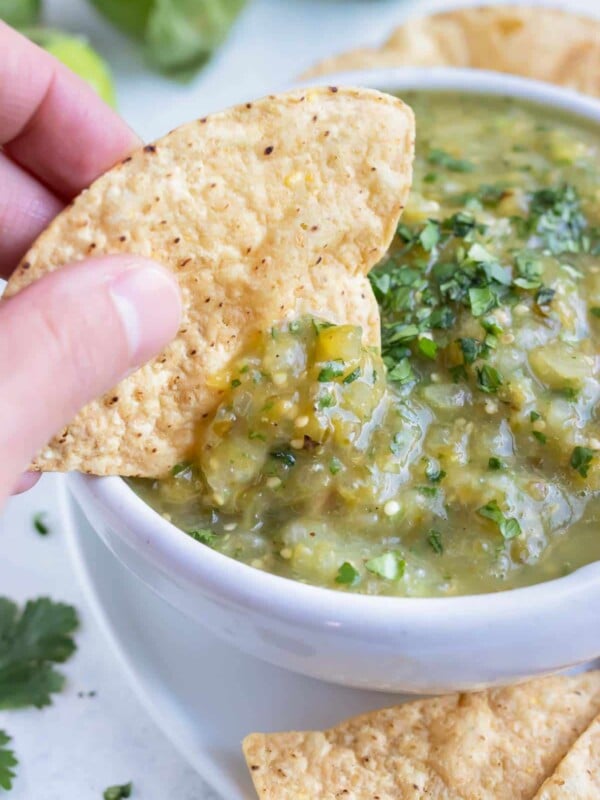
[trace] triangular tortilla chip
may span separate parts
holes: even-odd
[[[244,740],[244,752],[260,800],[423,800],[529,800],[600,709],[600,670],[571,677],[552,677],[509,688],[426,699],[360,716],[324,732],[253,734]]]
[[[563,759],[552,776],[546,780],[541,788],[535,796],[534,800],[600,800],[600,717],[597,717],[575,743],[571,749]]]
[[[595,96],[600,96],[600,21],[557,9],[521,6],[495,6],[463,8],[409,20],[395,30],[385,44],[378,48],[363,48],[336,55],[320,62],[305,73],[305,78],[349,70],[403,66],[444,66],[469,67],[504,72],[545,81],[574,89]]]
[[[184,299],[184,320],[177,339],[158,358],[129,377],[103,399],[89,405],[39,455],[34,466],[43,470],[77,470],[100,475],[160,476],[192,453],[196,422],[219,402],[219,389],[207,385],[211,375],[222,372],[257,330],[268,330],[272,323],[297,313],[314,313],[333,321],[361,324],[370,343],[379,342],[379,311],[365,275],[388,248],[410,187],[415,123],[411,110],[396,98],[369,90],[327,87],[272,96],[219,113],[181,127],[153,145],[146,146],[101,177],[51,224],[25,257],[7,285],[6,297],[50,271],[93,254],[132,252],[158,260],[178,275]]]

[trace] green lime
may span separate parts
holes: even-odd
[[[49,29],[32,29],[23,31],[32,41],[41,46],[91,85],[94,89],[105,102],[114,107],[116,103],[116,99],[113,81],[108,65],[83,37],[76,36]]]

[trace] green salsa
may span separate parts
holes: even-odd
[[[513,100],[449,93],[406,93],[418,119],[414,186],[390,251],[369,277],[382,314],[381,351],[363,346],[360,328],[308,318],[284,321],[258,337],[223,379],[222,402],[200,428],[194,460],[175,466],[169,479],[131,482],[145,500],[199,542],[260,569],[305,582],[353,592],[414,596],[444,596],[500,590],[556,578],[600,557],[600,151],[597,129],[584,121]]]

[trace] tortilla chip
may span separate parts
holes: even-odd
[[[540,790],[535,796],[534,800],[589,800],[598,800],[600,796],[600,717],[597,717],[576,742],[558,766],[554,774],[546,780]]]
[[[197,421],[219,403],[219,389],[207,385],[207,377],[222,372],[257,330],[267,330],[274,322],[296,314],[313,313],[333,321],[361,324],[370,343],[379,343],[379,310],[365,275],[388,249],[410,187],[415,124],[411,110],[396,98],[373,91],[330,87],[268,97],[185,125],[153,145],[144,147],[100,178],[51,224],[35,243],[10,280],[5,295],[10,296],[46,273],[93,254],[131,252],[156,259],[178,275],[184,302],[184,321],[176,339],[159,357],[122,382],[104,398],[87,406],[39,455],[33,467],[42,470],[78,470],[99,475],[159,476],[191,455]]]
[[[421,800],[425,797],[437,800],[529,800],[600,709],[600,670],[571,677],[551,677],[508,688],[426,699],[356,717],[326,732],[252,734],[244,740],[244,753],[260,800],[398,800]]]
[[[521,6],[489,6],[459,9],[422,18],[410,19],[396,30],[381,48],[355,50],[323,60],[304,74],[305,78],[354,69],[406,66],[450,66],[486,69],[528,77],[575,89],[586,94],[600,96],[600,21],[557,9]]]

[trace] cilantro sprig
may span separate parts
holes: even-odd
[[[52,703],[52,694],[61,691],[64,683],[64,676],[54,669],[54,664],[64,663],[77,649],[72,635],[78,626],[76,610],[71,606],[53,601],[44,597],[26,603],[22,611],[8,598],[0,597],[0,709],[13,709],[31,706],[41,708]]]
[[[15,768],[18,764],[18,760],[11,748],[7,746],[12,742],[11,737],[7,735],[5,731],[0,730],[0,788],[9,791],[13,785],[13,780],[16,775]]]

